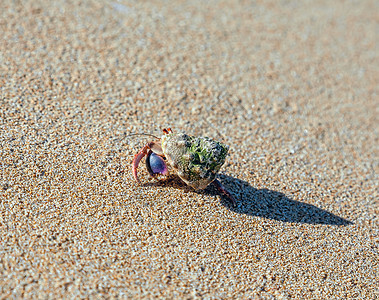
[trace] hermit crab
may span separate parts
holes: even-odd
[[[150,135],[156,138],[156,141],[150,141],[135,155],[132,165],[133,175],[136,181],[140,182],[137,175],[138,166],[142,158],[146,156],[146,166],[149,173],[153,178],[158,178],[158,175],[168,175],[169,172],[167,163],[186,184],[196,190],[204,190],[208,185],[213,184],[220,193],[227,197],[234,207],[237,204],[234,198],[222,185],[215,177],[224,163],[229,147],[219,142],[213,140],[207,137],[196,137],[181,133],[173,133],[172,128],[163,129],[163,134],[161,138]]]

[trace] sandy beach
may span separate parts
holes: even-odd
[[[376,1],[88,1],[0,1],[0,299],[110,299],[378,299],[379,249],[379,142],[379,70],[378,59],[379,5]],[[237,200],[237,208],[233,206],[211,186],[202,191],[194,191],[173,174],[163,181],[150,178],[143,160],[139,168],[140,185],[132,177],[132,157],[152,138],[140,136],[127,137],[133,133],[146,133],[160,136],[166,127],[195,136],[206,136],[229,145],[229,152],[218,178]]]

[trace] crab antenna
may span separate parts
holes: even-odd
[[[132,134],[124,136],[124,138],[130,137],[133,136],[148,136],[156,138],[156,139],[160,140],[160,138],[155,136],[151,134],[143,133],[136,133]]]

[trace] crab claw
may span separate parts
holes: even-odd
[[[143,157],[147,154],[150,147],[148,146],[150,145],[145,145],[134,157],[132,164],[133,175],[135,179],[139,184],[140,182],[137,175],[137,170],[139,163]]]
[[[152,177],[154,177],[158,174],[167,175],[168,173],[168,169],[166,164],[163,158],[152,151],[149,151],[149,152],[146,159],[146,163],[147,169],[149,173]]]
[[[138,183],[140,183],[140,182],[137,175],[137,170],[139,163],[143,157],[147,155],[148,154],[150,150],[156,154],[161,155],[163,155],[163,151],[161,146],[159,142],[153,142],[155,141],[147,143],[136,155],[135,155],[133,160],[132,165],[133,176]]]

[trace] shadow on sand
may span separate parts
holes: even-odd
[[[230,210],[238,213],[286,222],[297,223],[333,225],[341,226],[353,224],[352,222],[337,216],[325,210],[319,208],[313,205],[290,199],[282,193],[267,189],[256,189],[247,182],[230,176],[218,174],[218,178],[227,189],[235,196],[237,203],[237,207],[233,207],[225,197],[221,196],[222,200],[221,203]],[[211,185],[204,190],[200,191],[194,191],[183,182],[175,175],[171,175],[167,180],[148,183],[144,185],[149,186],[172,187],[181,189],[190,190],[196,193],[214,196],[219,195],[216,189]]]

